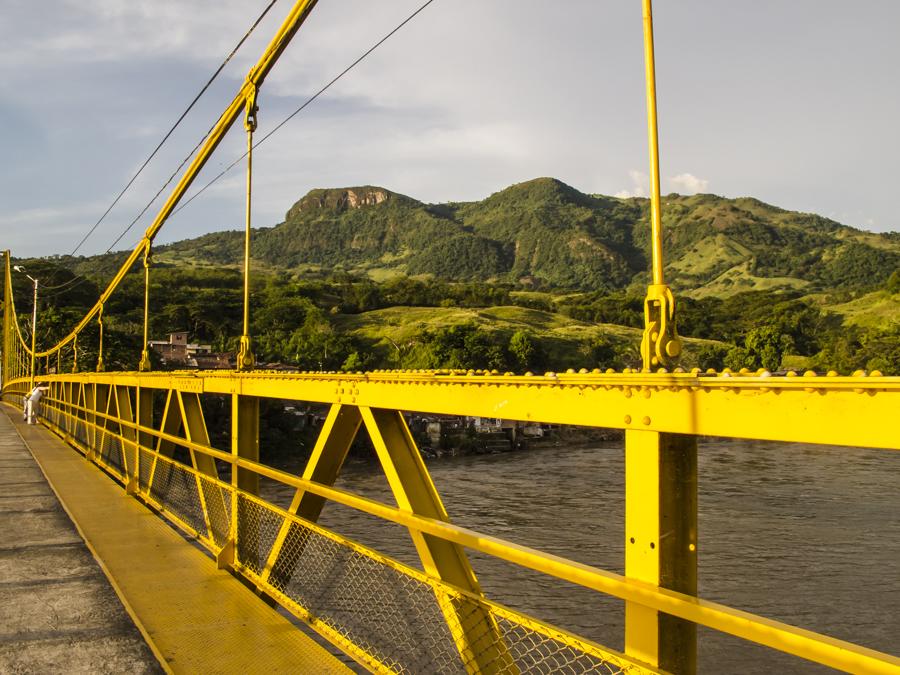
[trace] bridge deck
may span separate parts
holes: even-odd
[[[217,570],[215,562],[114,484],[110,479],[45,428],[22,425],[18,411],[4,404],[0,408],[7,415],[0,415],[0,447],[15,447],[18,430],[68,514],[103,568],[138,627],[166,669],[175,672],[203,672],[208,673],[349,672],[348,668],[286,619],[268,607],[229,573]],[[41,474],[35,470],[28,480],[41,486]],[[0,577],[0,589],[6,580]],[[0,657],[4,646],[0,639]]]

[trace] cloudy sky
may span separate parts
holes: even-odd
[[[256,151],[254,225],[276,225],[290,205],[311,188],[375,184],[430,202],[480,199],[515,182],[552,175],[584,191],[625,196],[647,194],[641,0],[436,0],[422,14]],[[900,101],[895,70],[900,60],[900,4],[894,0],[756,0],[671,0],[655,4],[664,192],[710,192],[731,197],[751,195],[786,208],[820,213],[854,226],[877,231],[900,230],[894,206],[898,174]],[[0,204],[0,245],[18,255],[69,254],[267,3],[261,0],[0,0]],[[263,134],[421,4],[422,0],[322,0],[261,89],[260,130]],[[290,7],[281,0],[164,149],[79,253],[104,252],[140,211],[224,107]],[[208,231],[243,227],[243,175],[238,168],[170,220],[157,241],[173,241]],[[241,154],[246,138],[237,124],[197,183],[202,184]],[[149,223],[153,208],[115,248],[132,247]]]

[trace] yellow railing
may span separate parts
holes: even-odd
[[[826,442],[898,449],[900,436],[897,426],[883,423],[900,403],[900,377],[778,377],[720,374],[571,373],[535,378],[441,371],[352,375],[207,372],[51,375],[41,414],[48,426],[122,483],[128,491],[200,541],[226,566],[243,576],[365,666],[378,672],[552,672],[567,666],[577,672],[591,669],[692,672],[695,667],[695,625],[702,625],[849,672],[900,673],[898,658],[696,598],[696,435],[731,435],[745,438]],[[626,432],[626,576],[612,573],[454,525],[449,520],[399,409],[614,427]],[[626,601],[626,637],[624,655],[486,599],[468,562],[466,551],[475,551]],[[331,408],[308,464],[299,477],[258,462],[256,407],[260,397],[327,403]],[[408,528],[423,568],[410,567],[315,524],[326,500]],[[360,429],[368,431],[398,506],[391,506],[333,487],[351,443]],[[202,395],[226,395],[232,400],[232,446],[229,453],[211,446],[200,406]],[[260,476],[294,490],[294,499],[286,509],[263,500],[257,492]],[[8,383],[4,398],[14,401],[23,394],[27,379]],[[230,480],[220,479],[218,467],[230,467]],[[687,582],[693,592],[677,590]]]

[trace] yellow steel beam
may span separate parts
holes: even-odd
[[[337,403],[430,413],[495,417],[518,420],[686,434],[895,449],[900,449],[900,427],[888,423],[900,408],[900,377],[786,377],[679,374],[561,374],[550,377],[516,377],[422,373],[371,373],[363,375],[247,373],[211,371],[182,373],[97,373],[51,376],[45,378],[173,390],[300,400],[333,404]]]

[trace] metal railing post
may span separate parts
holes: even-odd
[[[675,301],[671,290],[665,282],[662,242],[659,153],[654,44],[651,0],[643,0],[643,29],[645,53],[646,87],[650,176],[652,279],[648,287],[644,305],[645,325],[641,348],[643,367],[647,371],[655,367],[672,365],[681,353],[682,345],[675,327]]]
[[[625,577],[694,596],[697,592],[697,437],[640,430],[627,430],[625,441],[625,511]],[[627,655],[669,672],[692,675],[697,669],[696,624],[664,614],[634,602],[626,602],[625,651]]]
[[[217,562],[220,568],[229,567],[234,564],[239,542],[246,540],[252,542],[258,537],[258,523],[248,520],[247,514],[242,512],[238,498],[238,490],[254,495],[259,495],[259,475],[255,472],[233,465],[231,480],[231,520],[229,541],[217,558]],[[234,457],[259,462],[259,398],[233,394],[231,402],[231,452]]]

